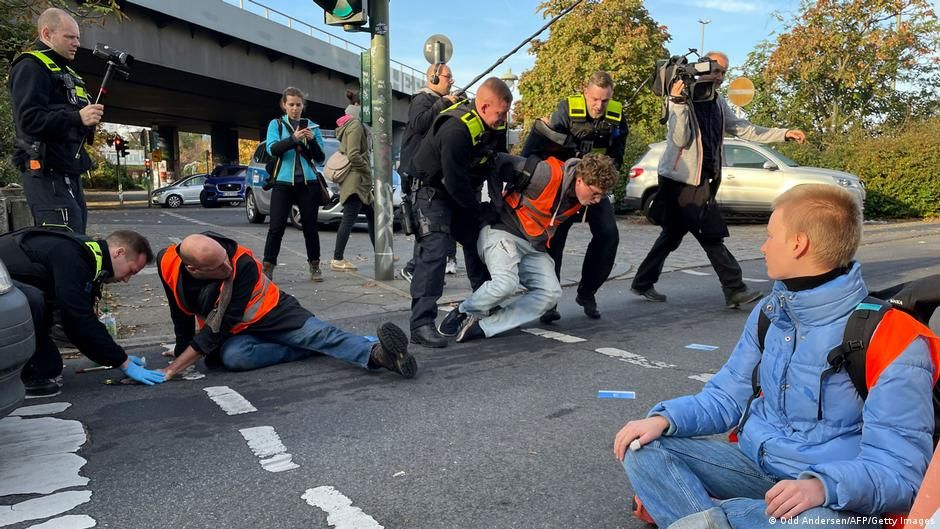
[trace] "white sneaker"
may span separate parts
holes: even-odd
[[[445,269],[445,273],[448,274],[453,275],[457,273],[457,263],[456,259],[452,258],[447,258]]]
[[[350,261],[346,259],[340,260],[331,260],[331,269],[335,271],[354,271],[358,270],[358,267]]]

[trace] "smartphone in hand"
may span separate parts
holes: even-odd
[[[298,128],[301,129],[305,129],[309,128],[309,120],[305,118],[301,118],[299,121],[299,125]]]

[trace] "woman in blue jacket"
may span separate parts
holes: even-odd
[[[299,208],[311,281],[322,281],[320,266],[320,249],[317,225],[318,209],[320,205],[320,176],[314,168],[314,163],[322,163],[325,158],[322,139],[318,124],[300,117],[305,107],[305,94],[297,88],[289,87],[284,90],[280,105],[285,114],[269,123],[266,136],[267,152],[276,159],[274,174],[270,175],[272,187],[269,228],[264,249],[263,268],[265,275],[272,279],[291,206],[296,203]]]

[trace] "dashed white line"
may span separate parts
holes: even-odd
[[[377,521],[357,507],[352,506],[351,500],[331,486],[323,486],[308,490],[300,497],[310,505],[321,509],[327,513],[327,523],[338,529],[385,529]]]
[[[239,430],[247,442],[249,447],[255,455],[261,459],[260,463],[263,468],[270,472],[281,472],[300,467],[292,461],[292,457],[272,426],[262,426],[243,429]]]
[[[674,365],[662,362],[649,360],[643,356],[638,354],[615,348],[599,348],[594,350],[604,355],[645,368],[654,369],[659,369],[677,367]]]
[[[700,381],[704,383],[708,382],[708,381],[716,375],[713,373],[703,373],[701,374],[691,375],[687,378],[694,380]]]
[[[258,411],[252,404],[238,393],[227,386],[214,386],[204,388],[210,399],[214,401],[219,407],[229,415],[234,415],[254,412]]]
[[[698,276],[709,276],[710,274],[704,272],[700,272],[695,270],[690,270],[682,269],[684,270],[680,270],[680,272],[691,275]]]
[[[91,491],[67,491],[51,495],[28,500],[12,505],[0,505],[0,527],[26,521],[51,517],[70,510],[89,501],[92,495]]]
[[[743,281],[749,282],[760,283],[765,283],[770,281],[768,279],[748,278],[743,278]]]
[[[27,529],[88,529],[96,526],[96,521],[88,515],[67,515],[61,517],[55,518],[40,524],[31,526]]]
[[[13,416],[18,416],[22,417],[42,415],[53,415],[66,410],[71,404],[67,402],[57,402],[45,404],[21,407],[15,410],[8,415]]]
[[[81,422],[50,417],[31,418],[7,417],[0,421],[0,472],[0,496],[34,494],[48,494],[64,488],[86,486],[89,479],[78,474],[87,460],[76,454],[87,438]]]
[[[574,343],[585,342],[585,339],[568,335],[554,331],[538,328],[525,328],[521,331],[534,335],[558,341],[564,343]]]

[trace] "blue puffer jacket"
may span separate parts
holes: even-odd
[[[266,134],[266,148],[269,154],[280,159],[274,180],[274,184],[287,185],[293,185],[295,163],[300,163],[307,183],[315,182],[319,175],[313,166],[312,162],[322,163],[324,159],[323,150],[324,146],[319,126],[311,121],[309,123],[314,135],[313,139],[317,144],[298,143],[292,138],[293,130],[286,115],[270,121]],[[278,124],[280,120],[280,134]]]
[[[763,396],[754,400],[749,417],[739,433],[739,448],[767,473],[786,479],[818,477],[824,485],[826,497],[823,507],[869,515],[909,511],[931,458],[934,415],[932,401],[933,367],[926,341],[919,337],[884,371],[863,402],[844,370],[831,374],[820,383],[820,374],[828,368],[827,353],[842,342],[844,328],[849,315],[868,293],[857,262],[850,271],[812,290],[789,292],[781,281],[775,284],[772,293],[751,312],[744,331],[726,364],[705,386],[701,393],[663,402],[652,408],[650,415],[663,415],[671,423],[666,435],[689,437],[727,432],[739,422],[751,391],[751,373],[760,356],[757,341],[757,320],[762,309],[772,322],[767,334],[760,373]],[[822,391],[822,421],[816,420],[820,387]]]

